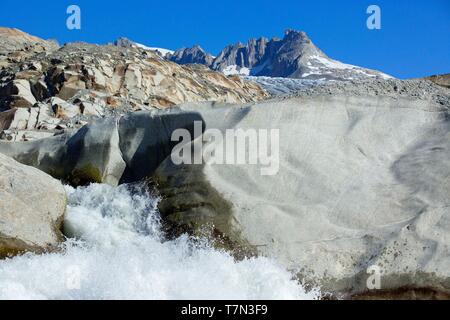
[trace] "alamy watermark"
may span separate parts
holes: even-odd
[[[174,148],[171,155],[172,161],[175,165],[188,164],[215,164],[220,165],[224,164],[231,165],[261,165],[260,174],[266,176],[276,175],[279,170],[279,129],[227,129],[224,133],[220,130],[216,129],[208,129],[203,132],[203,123],[200,121],[194,121],[194,140],[191,133],[188,129],[178,129],[173,132],[171,139],[174,142],[179,142]]]
[[[65,273],[65,285],[68,290],[80,290],[81,288],[81,271],[79,267],[77,266],[70,266],[66,268]]]
[[[376,265],[371,265],[373,266],[369,266],[367,270],[367,274],[369,274],[369,277],[367,278],[366,285],[369,290],[380,290],[381,288],[381,277],[382,271],[380,267]]]
[[[371,5],[367,8],[366,13],[370,15],[367,19],[366,24],[368,29],[371,30],[380,30],[381,28],[381,8],[377,5]]]
[[[81,28],[81,10],[79,6],[75,5],[71,5],[67,8],[66,12],[69,16],[66,21],[66,25],[69,30],[80,30]]]

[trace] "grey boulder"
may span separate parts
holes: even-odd
[[[55,249],[62,239],[61,228],[66,207],[66,196],[65,191],[61,183],[37,169],[21,164],[6,156],[0,154],[0,258],[28,251],[39,252]]]
[[[332,86],[307,92],[300,96],[232,108],[196,107],[208,129],[218,129],[223,133],[228,129],[279,129],[279,171],[276,175],[261,176],[261,165],[191,164],[177,165],[169,158],[161,164],[154,176],[162,196],[160,211],[176,232],[189,230],[195,234],[220,235],[226,245],[275,258],[294,271],[308,283],[320,286],[323,291],[339,295],[352,295],[372,292],[367,284],[371,270],[379,270],[382,290],[413,289],[432,289],[446,294],[450,293],[450,149],[449,94],[439,90],[444,95],[433,100],[425,82],[401,82],[392,81],[366,84],[364,88],[353,84],[353,93]],[[368,86],[375,86],[377,90],[367,91]]]

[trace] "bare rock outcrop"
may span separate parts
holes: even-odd
[[[58,44],[53,41],[47,41],[23,32],[17,29],[7,28],[0,27],[0,70],[16,63],[22,62],[31,57],[37,54],[42,54],[44,55],[58,49]]]
[[[8,142],[0,142],[0,152],[15,159],[23,164],[35,167],[56,178],[74,185],[82,185],[94,182],[115,185],[122,183],[138,181],[152,175],[158,167],[170,154],[176,143],[171,141],[169,133],[178,128],[186,128],[193,133],[193,121],[201,121],[201,116],[197,111],[184,112],[176,107],[166,110],[159,110],[135,112],[119,117],[109,117],[95,120],[79,129],[70,131],[54,136],[32,141]]]
[[[11,50],[18,50],[29,55],[3,67],[0,73],[0,119],[13,117],[12,121],[3,121],[1,138],[13,141],[34,139],[40,136],[52,135],[68,128],[78,128],[95,118],[141,110],[162,109],[186,102],[203,101],[213,101],[233,103],[242,103],[260,100],[268,96],[266,92],[253,82],[248,82],[237,77],[229,77],[201,66],[182,66],[164,59],[153,51],[137,47],[100,46],[81,43],[68,44],[60,48],[31,54],[32,45],[39,42],[33,37],[17,31],[13,31],[20,34],[24,45],[18,48],[11,46]],[[24,128],[7,126],[8,123],[14,124],[20,122]],[[24,108],[28,111],[22,110],[13,112],[11,110]],[[0,42],[4,40],[0,31]],[[28,112],[28,121],[24,120]]]

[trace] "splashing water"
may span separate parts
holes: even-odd
[[[28,254],[10,259],[0,261],[0,299],[317,299],[320,294],[316,291],[306,292],[298,282],[292,279],[292,274],[272,260],[262,257],[237,261],[227,253],[204,245],[194,244],[186,235],[171,241],[163,241],[160,221],[156,208],[158,199],[147,192],[138,192],[130,186],[113,187],[105,185],[94,184],[87,187],[74,188],[66,187],[69,201],[65,223],[65,233],[78,240],[68,240],[64,243],[62,252],[40,255]]]

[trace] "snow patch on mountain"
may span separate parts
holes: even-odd
[[[249,76],[251,73],[251,69],[244,67],[239,67],[236,65],[229,65],[231,66],[227,66],[222,72],[226,75],[242,75]]]
[[[310,76],[331,75],[339,73],[340,71],[347,72],[342,75],[346,80],[352,80],[356,78],[360,75],[364,77],[373,78],[378,77],[384,79],[388,79],[393,78],[388,75],[381,72],[371,70],[348,64],[335,60],[329,58],[324,56],[314,55],[310,57],[310,61],[306,62],[306,68],[310,70],[302,74],[302,78],[306,78]]]
[[[164,57],[168,54],[173,54],[174,52],[174,50],[167,49],[163,48],[155,47],[149,47],[145,45],[138,43],[135,42],[134,44],[138,47],[143,49],[146,50],[156,51],[159,52],[160,55]]]
[[[175,52],[172,50],[163,48],[155,47],[150,47],[140,43],[135,42],[126,38],[120,38],[114,42],[114,45],[121,47],[135,47],[156,52],[157,53],[162,57],[165,58],[168,54],[172,54]]]

